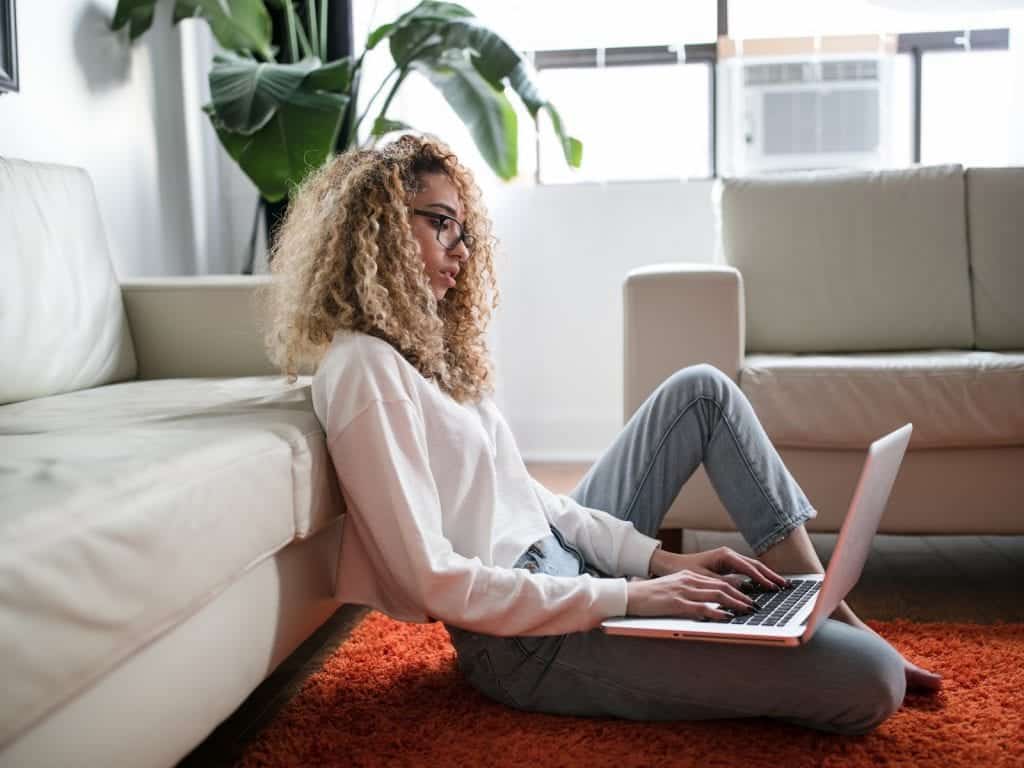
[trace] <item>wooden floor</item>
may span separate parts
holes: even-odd
[[[847,600],[863,619],[968,622],[1024,621],[1024,536],[877,536],[861,579]],[[178,768],[204,768],[234,765],[246,745],[301,686],[304,682],[345,639],[367,611],[362,607],[344,606],[285,662],[217,729],[180,764]],[[528,464],[531,473],[554,492],[570,492],[588,468],[584,464]],[[687,531],[681,542],[683,551],[699,551],[725,545],[750,553],[737,533]],[[827,563],[835,545],[835,534],[811,534],[811,538],[822,560]],[[679,542],[669,535],[664,539],[666,548],[675,550]]]

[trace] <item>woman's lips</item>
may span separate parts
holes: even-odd
[[[456,285],[456,281],[449,272],[441,273],[441,277],[448,287],[453,287]]]

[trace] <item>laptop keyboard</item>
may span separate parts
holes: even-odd
[[[751,613],[735,616],[730,619],[722,620],[721,623],[755,626],[780,626],[786,624],[809,599],[820,589],[822,581],[806,579],[791,579],[792,587],[777,591],[758,592],[750,596],[757,606],[757,610]]]

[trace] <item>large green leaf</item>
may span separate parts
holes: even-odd
[[[263,197],[269,201],[276,202],[287,196],[292,186],[301,182],[308,173],[322,165],[328,158],[335,144],[348,100],[347,95],[301,90],[293,94],[290,101],[276,110],[272,118],[258,131],[249,135],[229,131],[218,121],[211,104],[204,106],[224,147],[259,189]]]
[[[412,129],[412,126],[400,121],[393,120],[383,117],[378,116],[375,121],[370,134],[375,137],[379,137],[394,131],[403,131]]]
[[[527,62],[523,60],[514,68],[509,77],[510,84],[536,121],[538,113],[542,108],[546,111],[551,119],[552,127],[559,139],[567,164],[571,167],[579,168],[582,161],[582,144],[577,138],[567,135],[561,117],[554,105],[543,97],[529,75]]]
[[[420,22],[433,22],[442,23],[456,19],[473,17],[472,12],[458,4],[433,0],[424,0],[414,8],[398,17],[395,21],[381,26],[371,32],[367,39],[365,47],[368,51],[373,48],[380,42],[400,30],[404,29],[410,24]]]
[[[470,51],[470,60],[478,72],[495,88],[502,89],[507,81],[536,121],[540,110],[545,110],[551,118],[551,125],[559,140],[567,163],[572,167],[579,167],[582,159],[582,143],[566,133],[561,117],[552,103],[543,97],[531,78],[528,62],[502,38],[479,22],[476,18],[456,18],[440,21],[428,16],[412,17],[399,29],[394,30],[389,41],[391,52],[397,66],[410,66],[417,62],[435,61],[447,51],[459,49]]]
[[[439,22],[433,19],[414,20],[395,32],[390,39],[390,49],[397,66],[403,66],[414,58],[436,58],[442,51],[450,49],[470,49],[474,55],[473,64],[496,87],[502,87],[502,79],[510,75],[522,60],[522,56],[502,38],[486,27],[476,18],[459,18]]]
[[[517,119],[513,108],[502,91],[494,87],[471,63],[468,52],[464,50],[447,50],[435,60],[413,60],[411,67],[425,76],[439,89],[446,100],[470,131],[481,154],[498,176],[505,180],[513,178],[517,171]]]
[[[346,92],[351,94],[350,88],[352,84],[353,62],[349,56],[328,63],[308,75],[305,84],[314,89],[336,92]]]
[[[157,0],[119,0],[111,25],[112,30],[118,30],[127,24],[129,25],[130,39],[133,41],[142,35],[151,26]]]
[[[583,144],[576,138],[568,135],[565,131],[560,114],[551,102],[545,102],[543,107],[550,117],[554,131],[559,138],[567,164],[571,167],[576,168],[580,167],[582,160]]]
[[[271,19],[262,0],[176,0],[173,18],[174,24],[185,18],[200,16],[206,19],[214,35],[221,46],[230,51],[241,52],[251,51],[268,60],[273,58],[271,49],[272,29]]]
[[[229,54],[217,54],[209,76],[212,104],[219,122],[228,130],[235,133],[251,134],[263,128],[273,117],[278,107],[292,98],[306,79],[316,70],[322,74],[319,59],[309,58],[294,64],[274,64]],[[309,90],[317,90],[315,82]]]

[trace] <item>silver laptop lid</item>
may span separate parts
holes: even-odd
[[[808,618],[803,638],[808,639],[813,636],[821,622],[829,616],[857,582],[869,553],[872,541],[879,524],[911,436],[912,424],[908,424],[872,443],[849,509],[841,529],[826,576],[813,611]]]

